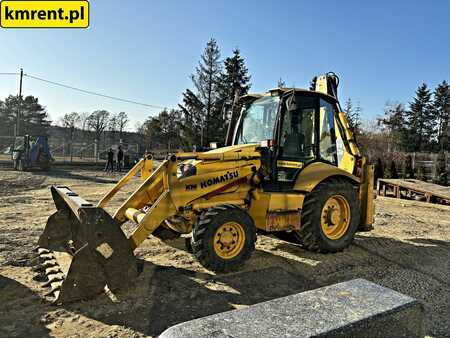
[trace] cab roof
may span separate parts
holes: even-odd
[[[271,89],[268,91],[264,93],[251,93],[244,95],[240,97],[240,100],[245,101],[253,99],[257,99],[266,96],[282,96],[287,93],[290,92],[294,91],[300,93],[311,93],[315,95],[321,96],[325,98],[334,102],[338,102],[337,98],[335,98],[335,97],[322,92],[304,89],[291,87],[276,87],[278,88]]]

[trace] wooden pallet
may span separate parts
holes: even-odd
[[[430,203],[433,203],[450,205],[450,187],[446,187],[414,179],[379,179],[377,185],[377,195],[383,196],[407,199],[423,200]]]

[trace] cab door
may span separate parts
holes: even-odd
[[[273,179],[275,184],[276,190],[282,191],[291,190],[300,171],[307,165],[316,161],[321,161],[336,165],[337,161],[335,129],[334,122],[335,104],[326,100],[317,94],[305,92],[306,93],[299,93],[286,99],[281,111],[280,124],[277,130],[278,147],[275,156],[274,174]]]

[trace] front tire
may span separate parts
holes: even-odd
[[[222,205],[208,209],[201,214],[193,229],[192,243],[192,250],[197,259],[204,267],[214,271],[221,272],[233,270],[241,266],[244,262],[250,258],[255,248],[256,236],[256,229],[253,221],[247,212],[236,206],[232,205]]]
[[[324,253],[341,251],[350,245],[358,228],[360,220],[360,207],[356,189],[350,182],[342,179],[334,179],[320,183],[307,197],[303,205],[302,214],[301,226],[300,230],[295,231],[296,236],[302,245],[310,251],[316,251]]]

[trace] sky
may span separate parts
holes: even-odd
[[[288,86],[307,87],[311,77],[330,71],[336,72],[340,78],[339,96],[342,104],[349,97],[363,107],[363,118],[369,120],[381,115],[386,102],[392,100],[407,103],[411,100],[418,85],[424,82],[433,88],[445,79],[450,81],[450,40],[449,27],[450,1],[441,0],[431,1],[355,1],[260,1],[211,0],[207,1],[91,0],[90,29],[0,29],[0,72],[17,72],[22,67],[25,73],[76,87],[168,108],[176,107],[181,100],[183,90],[193,87],[189,77],[194,70],[209,38],[217,39],[223,58],[228,57],[237,46],[246,60],[251,76],[252,92],[262,92],[275,87],[280,76]],[[124,111],[131,117],[131,128],[151,115],[158,114],[158,110],[88,95],[43,83],[26,77],[23,84],[23,95],[37,96],[55,122],[66,113],[105,109],[113,113]],[[0,99],[18,92],[18,76],[0,76]]]

